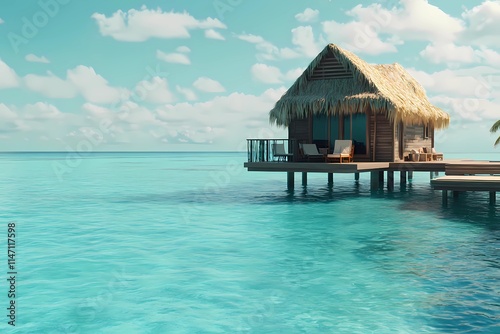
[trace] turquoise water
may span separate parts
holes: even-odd
[[[0,322],[0,332],[39,333],[500,333],[500,205],[489,206],[487,194],[473,193],[449,202],[447,209],[441,206],[441,193],[430,190],[428,173],[417,173],[412,183],[401,188],[397,181],[394,191],[370,191],[369,175],[363,175],[357,184],[351,175],[335,175],[334,190],[328,188],[325,175],[309,175],[309,186],[302,188],[297,174],[295,192],[286,192],[286,175],[281,173],[250,173],[242,168],[246,155],[238,153],[98,153],[78,159],[64,153],[28,154],[0,154],[0,221],[4,235],[0,240],[1,253],[6,254],[7,223],[16,222],[17,316],[15,329],[7,325],[8,317]],[[2,279],[0,304],[4,311],[8,304],[6,279]],[[3,265],[3,278],[7,271],[7,258],[4,254]]]

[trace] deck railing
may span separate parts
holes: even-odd
[[[293,139],[247,139],[248,162],[261,162],[284,161],[295,161],[298,153],[298,145],[297,140]],[[275,144],[283,144],[286,153],[293,155],[285,158],[282,156],[276,154],[280,152],[275,152]]]

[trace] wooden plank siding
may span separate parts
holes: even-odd
[[[296,140],[301,141],[308,142],[310,137],[309,124],[309,119],[307,118],[303,118],[305,119],[300,119],[292,120],[289,125],[289,138],[298,139]]]
[[[402,129],[401,125],[396,125],[394,124],[394,148],[394,161],[401,161],[399,151],[400,147],[399,132],[403,130]]]
[[[373,156],[373,139],[374,133],[376,137],[375,160],[377,162],[394,162],[394,129],[393,125],[390,121],[385,115],[381,114],[376,114],[376,131],[375,133],[375,114],[370,112],[370,120],[369,124],[370,132],[370,151]]]
[[[422,147],[432,147],[433,139],[433,128],[429,129],[429,137],[424,139],[424,125],[413,125],[411,126],[404,126],[404,152],[409,152],[414,149],[418,151]]]
[[[296,119],[291,121],[288,128],[289,136],[288,138],[292,139],[296,139],[295,143],[295,147],[292,147],[291,150],[294,154],[293,161],[301,161],[303,157],[299,154],[299,150],[298,143],[302,142],[303,143],[309,143],[311,136],[310,123],[310,118],[304,118],[302,119]]]

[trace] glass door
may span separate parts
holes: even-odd
[[[355,155],[367,155],[367,119],[366,114],[353,114],[343,117],[343,139],[348,139],[352,140],[355,147]]]

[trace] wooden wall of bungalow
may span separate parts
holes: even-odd
[[[385,162],[400,161],[404,159],[413,149],[417,150],[422,147],[434,147],[434,130],[431,126],[417,125],[405,125],[402,123],[395,124],[389,120],[387,116],[383,113],[375,113],[368,109],[364,114],[366,115],[366,137],[365,150],[357,150],[353,160],[357,162],[370,161]],[[303,119],[298,119],[291,121],[288,130],[290,139],[295,139],[299,142],[317,144],[318,148],[331,152],[334,147],[334,140],[314,140],[313,135],[314,121],[321,122],[312,115]],[[344,133],[344,122],[343,117],[339,117],[338,124],[338,139],[357,139],[351,138]],[[331,138],[331,118],[336,116],[328,116],[327,124],[328,132],[327,137]]]

